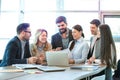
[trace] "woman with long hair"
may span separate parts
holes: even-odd
[[[37,64],[42,64],[42,63],[45,59],[45,51],[48,51],[52,49],[52,48],[51,44],[47,41],[48,32],[44,29],[37,29],[36,34],[35,32],[35,37],[34,41],[31,45],[31,48],[30,46],[32,56],[37,56],[38,57]]]
[[[106,65],[107,66],[105,70],[105,80],[112,80],[112,68],[115,69],[116,69],[116,49],[114,41],[112,35],[109,25],[105,24],[103,24],[99,26],[101,38],[101,48],[100,49],[101,53],[101,57],[100,60],[101,58],[101,63]]]
[[[72,27],[72,35],[74,39],[74,40],[69,43],[69,47],[68,47],[70,51],[69,56],[70,60],[69,58],[69,63],[71,64],[75,64],[84,63],[87,58],[87,56],[89,49],[89,45],[88,44],[84,39],[83,29],[82,29],[81,25],[76,25]]]

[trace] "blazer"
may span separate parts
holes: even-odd
[[[14,64],[26,64],[27,62],[27,58],[31,57],[31,55],[29,49],[29,42],[26,42],[25,46],[24,57],[25,58],[21,59],[22,51],[21,42],[17,36],[14,37],[14,38],[9,41],[6,47],[4,55],[1,63],[0,66],[8,66]]]
[[[62,47],[62,51],[64,48],[63,47],[62,38],[59,32],[55,34],[52,36],[51,45],[52,43],[52,49],[56,49],[58,47]],[[73,31],[69,29],[69,34],[68,39],[69,37],[69,42],[73,40],[72,32]]]
[[[99,43],[101,43],[101,39],[99,38],[98,38],[95,43],[92,49],[92,51],[90,47],[89,52],[87,58],[88,60],[91,56],[92,57],[94,51],[95,53],[95,57],[96,59],[100,59],[100,48],[101,44]],[[93,37],[91,37],[90,41],[90,45],[91,45]]]

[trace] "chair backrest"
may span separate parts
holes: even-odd
[[[98,76],[91,79],[92,80],[105,80],[105,75],[100,75],[102,76]]]
[[[119,78],[120,80],[120,60],[119,58],[117,65],[117,70],[114,71],[113,79],[114,78]]]
[[[2,61],[3,60],[0,60],[0,64]]]

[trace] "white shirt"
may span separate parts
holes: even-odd
[[[78,64],[84,62],[85,62],[85,61],[87,58],[88,53],[89,49],[88,43],[85,41],[84,41],[83,37],[82,37],[78,39],[75,43],[74,47],[69,54],[69,58],[74,59],[76,64]],[[72,40],[69,45],[69,48],[70,46],[72,42]]]

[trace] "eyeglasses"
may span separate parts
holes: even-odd
[[[29,33],[31,34],[31,31],[23,31]]]
[[[63,26],[65,25],[63,23],[62,25],[58,25],[58,27]]]

